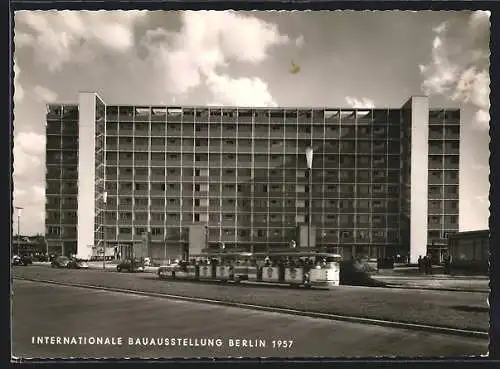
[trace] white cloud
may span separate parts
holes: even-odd
[[[54,102],[57,99],[58,95],[53,91],[49,89],[42,86],[36,85],[33,90],[35,94],[37,101],[41,102],[46,103]]]
[[[353,108],[360,108],[358,109],[365,108],[373,108],[376,106],[375,105],[374,101],[368,98],[364,97],[360,99],[353,97],[347,96],[345,99],[349,106]]]
[[[486,70],[479,71],[474,67],[470,67],[462,72],[455,87],[455,92],[452,99],[471,103],[480,108],[484,109],[489,107],[489,96],[490,92],[489,83],[490,83],[489,74]]]
[[[475,126],[481,130],[488,130],[489,128],[490,119],[490,115],[488,110],[478,110],[475,114],[474,116],[474,120]]]
[[[232,83],[229,76],[219,73],[218,68],[225,68],[232,62],[255,64],[261,63],[268,57],[269,51],[273,46],[285,44],[290,42],[288,36],[280,34],[276,26],[250,15],[232,11],[186,11],[181,14],[182,26],[180,32],[176,33],[159,30],[149,31],[143,41],[149,52],[149,57],[154,63],[158,71],[164,74],[166,88],[175,94],[183,94],[207,81],[208,86],[211,91],[223,96],[223,99],[228,100],[228,93],[221,91],[221,86],[231,87],[237,85],[249,86],[265,94],[267,88],[255,78],[236,78]],[[269,97],[259,97],[255,103],[270,102]],[[241,101],[242,95],[235,99]],[[251,98],[243,101],[253,101]]]
[[[226,75],[220,75],[213,73],[207,78],[207,86],[218,103],[217,105],[235,105],[253,107],[273,107],[277,105],[268,90],[267,84],[258,77],[246,78],[232,78]]]
[[[43,164],[42,160],[45,150],[45,136],[40,134],[21,132],[15,138],[13,152],[14,159],[13,164],[13,172],[15,177],[25,175],[35,168]]]
[[[14,43],[15,47],[19,47],[19,48],[24,46],[31,45],[35,40],[33,36],[29,34],[20,32],[15,32],[14,39]]]
[[[489,166],[484,165],[480,164],[474,164],[472,167],[472,169],[479,171],[487,171],[489,170]]]
[[[489,204],[489,195],[478,195],[480,196],[476,196],[475,199],[479,202],[483,204]]]
[[[146,11],[57,11],[19,11],[15,13],[16,31],[19,26],[24,31],[18,31],[19,39],[18,47],[31,46],[34,50],[36,60],[47,65],[50,71],[54,72],[70,61],[85,62],[91,57],[89,44],[94,44],[118,52],[124,52],[134,47],[134,25],[145,17]]]
[[[38,200],[39,201],[44,201],[45,197],[45,188],[42,186],[38,185],[34,185],[32,189],[33,194],[34,198]]]
[[[489,12],[472,12],[469,21],[469,26],[464,29],[457,27],[453,28],[451,23],[444,23],[433,29],[436,34],[432,43],[431,61],[425,65],[419,65],[420,72],[423,77],[422,88],[423,92],[429,95],[438,94],[447,95],[452,100],[471,104],[477,108],[474,122],[478,128],[488,127],[489,117],[488,113],[490,104],[489,99],[489,46],[487,42],[489,38]]]
[[[445,31],[447,27],[447,22],[442,22],[441,24],[434,28],[433,27],[433,31],[437,33],[438,34],[439,34]]]
[[[14,76],[14,101],[19,103],[23,100],[24,96],[24,91],[20,83],[19,79],[20,73],[21,75],[21,70],[15,58],[14,59],[14,64],[13,68]]]
[[[491,11],[484,11],[480,10],[478,11],[474,11],[471,16],[469,20],[469,24],[471,28],[481,27],[487,23],[489,26],[489,19],[491,15]]]
[[[301,35],[295,39],[295,45],[300,48],[304,45],[304,39],[303,35]]]
[[[28,193],[27,191],[21,188],[14,188],[13,195],[14,200],[14,204],[19,204],[23,202],[20,199]]]
[[[455,83],[457,76],[457,67],[448,59],[445,48],[443,47],[443,43],[440,37],[436,36],[433,41],[432,54],[432,62],[428,65],[419,65],[419,68],[425,79],[422,84],[423,91],[427,94],[441,94],[449,90],[451,84]]]

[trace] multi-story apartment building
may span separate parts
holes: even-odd
[[[439,251],[449,233],[458,231],[458,178],[460,123],[460,110],[429,109],[427,97],[413,97],[401,108],[392,109],[193,107],[107,105],[94,93],[80,93],[78,105],[49,105],[47,116],[47,240],[52,247],[64,246],[64,251],[88,255],[92,247],[124,247],[147,240],[149,256],[156,258],[180,257],[188,252],[197,253],[204,248],[219,248],[222,241],[227,249],[262,251],[288,246],[292,238],[302,247],[317,247],[340,253],[346,258],[363,255],[374,257],[407,254],[413,261],[428,251]],[[305,153],[307,146],[313,149],[312,169],[308,170]],[[70,199],[72,215],[68,218],[63,204]],[[67,169],[72,169],[73,180],[65,177]],[[306,229],[313,230],[308,241]]]

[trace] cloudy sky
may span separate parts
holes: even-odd
[[[342,107],[355,106],[399,107],[412,95],[429,95],[431,106],[462,107],[460,230],[487,229],[489,212],[488,192],[489,48],[489,14],[485,12],[168,12],[146,12],[20,11],[15,13],[14,205],[24,207],[21,224],[23,234],[44,232],[44,134],[45,102],[76,102],[78,90],[97,91],[107,103],[164,104],[207,104],[261,106],[320,106]],[[291,61],[300,65],[300,73],[290,74]]]

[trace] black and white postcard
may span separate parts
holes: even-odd
[[[126,358],[397,357],[478,357],[489,352],[489,239],[490,11],[105,11],[15,11],[13,70],[14,95],[12,240],[11,249],[12,359]]]

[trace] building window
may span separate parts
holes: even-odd
[[[60,235],[61,231],[60,233],[60,228],[58,227],[49,227],[49,232],[47,232],[51,235]]]
[[[131,228],[125,227],[120,227],[119,230],[119,234],[123,234],[127,235],[131,234]]]
[[[159,236],[163,235],[163,228],[152,228],[152,235],[155,236]]]

